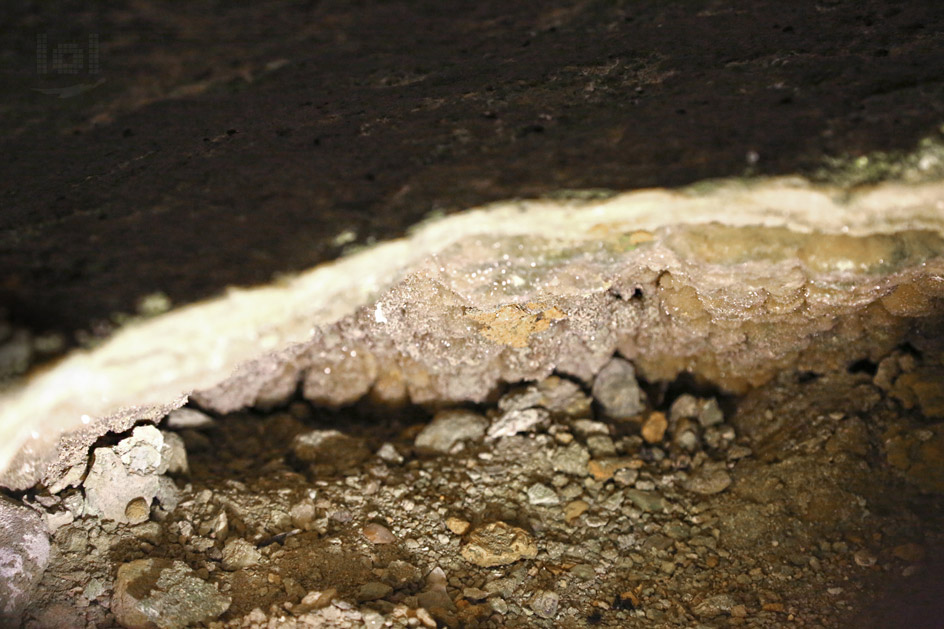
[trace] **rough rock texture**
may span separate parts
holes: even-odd
[[[158,629],[180,629],[211,620],[228,610],[230,599],[219,594],[216,587],[202,580],[184,562],[161,559],[141,559],[122,565],[118,570],[111,609],[120,624],[129,629],[144,629],[154,627]]]
[[[50,545],[44,522],[36,512],[20,505],[5,497],[0,497],[0,625],[14,627],[19,625],[21,616],[28,603],[35,587],[39,582],[50,559]]]
[[[522,529],[503,522],[494,522],[475,529],[470,533],[467,541],[461,550],[462,557],[471,563],[483,567],[501,566],[513,563],[523,558],[532,558],[536,556],[538,551],[532,536]]]
[[[645,409],[645,393],[640,389],[633,366],[628,361],[618,358],[614,358],[604,365],[596,375],[593,382],[593,394],[603,408],[606,415],[613,419],[627,419],[635,416]]]
[[[234,284],[268,282],[274,273],[299,270],[335,257],[344,247],[396,236],[431,212],[448,212],[504,198],[542,196],[563,189],[625,189],[684,184],[712,177],[813,171],[826,159],[911,148],[942,121],[940,43],[944,14],[938,2],[898,3],[882,0],[805,3],[700,0],[690,3],[549,0],[539,6],[482,0],[470,12],[464,3],[416,0],[390,3],[214,3],[212,10],[166,2],[57,5],[19,1],[8,3],[0,30],[5,46],[0,144],[6,182],[0,235],[0,301],[29,328],[109,328],[113,314],[134,312],[159,290],[175,304],[203,297]],[[38,69],[37,40],[47,35],[47,53],[67,42],[86,50],[91,34],[99,38],[98,74],[82,63],[75,74]],[[870,178],[881,160],[873,159],[860,177]]]
[[[418,449],[442,453],[448,453],[456,444],[466,440],[478,440],[484,435],[488,426],[488,420],[475,412],[460,409],[440,411],[430,424],[425,427],[416,438],[415,445]]]
[[[83,484],[86,497],[86,513],[111,520],[133,524],[144,522],[149,518],[152,503],[156,500],[168,509],[172,509],[176,502],[177,491],[173,481],[162,475],[168,472],[183,472],[187,469],[186,457],[181,438],[174,434],[166,434],[151,426],[139,426],[134,428],[131,435],[112,447],[105,447],[93,449],[91,466]]]

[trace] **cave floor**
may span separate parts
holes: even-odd
[[[495,403],[435,415],[418,407],[386,408],[364,401],[343,410],[320,410],[299,399],[280,409],[232,414],[180,432],[189,457],[189,474],[176,476],[181,500],[171,512],[154,509],[148,522],[132,526],[84,516],[58,529],[54,537],[54,557],[27,614],[25,627],[116,626],[116,567],[135,560],[161,558],[184,561],[200,580],[217,586],[207,597],[232,602],[209,626],[716,627],[936,627],[941,619],[939,593],[944,557],[944,509],[930,492],[939,482],[942,430],[888,394],[871,364],[850,370],[824,374],[784,373],[777,380],[740,397],[719,396],[684,382],[644,384],[648,405],[637,420],[609,421],[582,387],[562,378],[506,390]],[[714,417],[684,418],[682,394],[702,396],[684,399],[716,409]]]

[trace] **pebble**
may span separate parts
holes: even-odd
[[[712,468],[707,466],[700,469],[683,483],[683,487],[690,492],[702,495],[710,495],[722,492],[729,487],[732,481],[730,474],[724,468]]]
[[[659,512],[665,510],[666,504],[665,498],[654,492],[638,490],[639,489],[627,489],[625,492],[626,498],[642,511],[649,512]]]
[[[567,522],[571,522],[575,520],[588,510],[589,505],[586,501],[580,500],[576,500],[567,504],[564,508],[564,517]]]
[[[258,549],[251,543],[243,539],[238,538],[234,538],[227,541],[222,550],[222,566],[224,570],[233,571],[252,566],[257,564],[261,561],[262,556]]]
[[[508,524],[504,522],[498,521],[477,528],[472,531],[467,542],[460,551],[462,556],[466,561],[481,567],[490,567],[511,564],[523,558],[534,558],[537,554],[537,547],[531,535],[522,529]]]
[[[920,561],[924,558],[925,552],[924,548],[920,545],[915,543],[907,543],[894,547],[892,550],[892,555],[897,558],[907,562],[911,562],[915,563]]]
[[[170,429],[176,430],[191,429],[206,429],[214,427],[216,423],[214,419],[208,415],[198,410],[191,408],[180,408],[171,412],[164,420],[164,426]]]
[[[877,557],[872,553],[866,549],[859,549],[853,555],[855,563],[861,567],[871,567],[875,565],[877,561]]]
[[[593,435],[609,435],[609,426],[603,422],[587,419],[578,419],[572,422],[572,429],[579,435],[585,437]]]
[[[587,465],[590,459],[589,453],[585,447],[580,444],[575,442],[563,448],[557,448],[551,456],[551,463],[554,470],[560,472],[576,476],[583,476],[587,474]]]
[[[394,589],[390,586],[381,582],[367,582],[358,589],[357,596],[357,600],[360,602],[374,601],[388,596]]]
[[[595,460],[589,461],[586,467],[586,472],[590,474],[595,480],[602,482],[609,480],[619,471],[625,469],[639,470],[643,463],[640,459],[624,458],[608,458],[607,459]]]
[[[650,413],[641,428],[641,435],[647,443],[652,444],[661,442],[668,427],[668,421],[664,413],[657,411]]]
[[[559,603],[559,595],[553,591],[541,590],[536,593],[532,598],[530,602],[531,609],[539,616],[546,619],[554,618],[557,614]]]
[[[34,589],[42,577],[50,558],[50,545],[43,520],[36,512],[0,495],[0,577],[0,625],[14,627],[19,626],[22,614],[30,600]]]
[[[607,435],[593,435],[588,437],[586,443],[589,450],[594,457],[601,457],[612,456],[616,455],[616,448],[611,438]]]
[[[414,445],[418,450],[439,453],[448,453],[459,443],[465,441],[477,441],[483,437],[488,427],[488,420],[483,416],[467,409],[448,409],[436,413],[433,419],[416,437]]]
[[[125,627],[156,627],[160,629],[174,629],[204,623],[220,616],[229,608],[231,599],[219,593],[216,586],[203,580],[183,562],[164,559],[142,559],[121,565],[117,573],[111,605],[111,610],[119,624]]]
[[[737,604],[736,600],[731,596],[727,594],[718,594],[707,598],[695,605],[692,611],[697,617],[704,618],[713,618],[730,612]]]
[[[494,421],[487,431],[487,437],[492,440],[525,432],[533,431],[538,428],[546,427],[550,422],[550,413],[544,408],[529,408],[521,410],[516,409],[505,412]]]
[[[390,544],[397,541],[396,536],[387,528],[381,524],[373,523],[369,523],[363,527],[362,532],[365,537],[372,543],[377,545]]]
[[[397,464],[403,463],[404,459],[397,450],[393,444],[389,443],[384,443],[378,450],[376,454],[382,460],[388,463]]]
[[[536,483],[528,487],[527,494],[530,504],[538,506],[547,506],[559,504],[560,500],[558,496],[554,490],[540,483]]]
[[[613,476],[614,481],[619,485],[625,487],[632,486],[637,480],[639,476],[639,472],[638,469],[628,468],[621,468]]]
[[[291,448],[296,458],[300,461],[311,464],[328,464],[340,469],[354,467],[368,458],[372,454],[360,440],[351,437],[337,430],[315,430],[297,435],[293,440]]]
[[[595,378],[592,389],[593,396],[598,402],[608,416],[614,419],[627,419],[635,416],[645,410],[645,395],[640,388],[635,376],[635,370],[631,363],[623,359],[615,357],[608,362],[598,373]]]

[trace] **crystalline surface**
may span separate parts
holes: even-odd
[[[681,192],[645,191],[593,202],[541,201],[484,208],[419,227],[410,238],[385,244],[314,270],[281,286],[231,294],[224,299],[174,312],[122,333],[89,356],[75,356],[6,395],[0,405],[0,429],[10,435],[2,457],[4,486],[25,489],[40,480],[50,485],[86,456],[90,443],[109,430],[126,430],[136,420],[159,418],[191,396],[209,410],[225,412],[252,405],[272,406],[297,390],[317,404],[343,406],[368,394],[378,400],[447,403],[485,400],[501,383],[543,379],[554,372],[588,382],[617,351],[647,380],[669,379],[684,371],[729,391],[742,391],[769,380],[782,368],[823,371],[863,358],[878,359],[906,339],[918,347],[940,317],[944,286],[944,184],[888,185],[855,192],[815,188],[794,179],[748,184],[737,183]]]

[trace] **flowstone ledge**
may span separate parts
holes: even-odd
[[[762,181],[714,183],[679,191],[642,191],[601,199],[516,202],[484,208],[421,225],[408,238],[378,245],[275,286],[232,292],[224,298],[184,308],[125,329],[94,351],[74,354],[5,393],[0,403],[2,485],[10,489],[75,484],[93,441],[105,433],[126,431],[138,422],[155,422],[190,399],[208,411],[224,413],[251,406],[271,409],[299,391],[317,405],[344,406],[366,396],[390,404],[414,403],[434,406],[491,400],[505,382],[539,381],[554,373],[588,383],[615,353],[632,362],[645,381],[669,380],[684,372],[727,391],[742,392],[766,382],[785,369],[818,372],[838,369],[858,360],[878,361],[906,341],[918,351],[939,352],[934,333],[944,310],[944,183],[888,184],[854,190],[816,187],[795,178]]]

